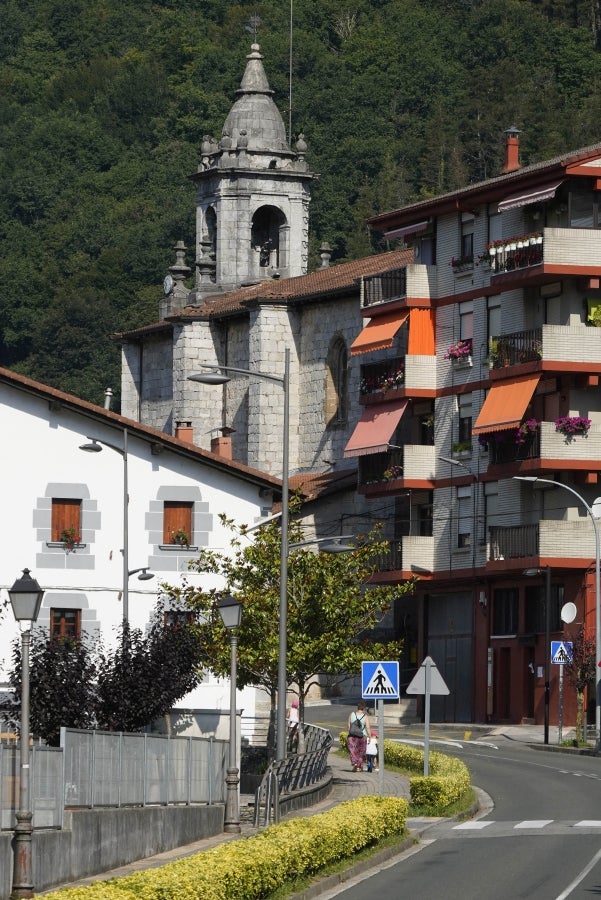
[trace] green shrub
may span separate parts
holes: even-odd
[[[404,798],[370,796],[344,803],[324,813],[309,817],[300,817],[268,828],[250,838],[235,840],[156,869],[144,870],[126,877],[98,883],[82,888],[69,888],[47,894],[45,900],[202,900],[256,900],[269,894],[288,880],[301,875],[310,875],[332,863],[352,856],[359,851],[389,836],[404,833],[409,805]]]
[[[409,778],[411,803],[422,806],[443,808],[457,801],[469,789],[471,782],[469,771],[461,760],[438,752],[430,752],[429,757],[429,776],[414,776]],[[424,763],[424,750],[414,746],[384,740],[384,763],[403,769],[423,773]],[[339,737],[340,747],[346,749],[347,732],[342,732]]]

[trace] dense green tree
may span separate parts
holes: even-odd
[[[376,529],[362,538],[350,553],[315,553],[315,547],[293,548],[294,544],[303,543],[303,530],[299,521],[292,521],[289,530],[290,549],[288,564],[287,658],[286,665],[288,684],[297,686],[301,706],[310,687],[322,675],[329,675],[331,684],[361,670],[361,660],[373,658],[398,658],[402,645],[380,630],[380,622],[396,596],[413,591],[412,582],[392,587],[370,585],[369,580],[377,568],[379,558],[389,547]],[[215,599],[231,591],[244,604],[238,644],[238,685],[254,684],[262,686],[270,696],[273,721],[278,680],[279,644],[278,628],[280,596],[280,528],[277,522],[265,525],[252,535],[222,516],[232,535],[233,556],[204,549],[190,567],[196,572],[218,574],[224,587],[205,590],[194,587],[172,588],[170,592],[174,601],[201,614],[198,628],[205,654],[205,665],[219,675],[229,675],[230,657],[229,638],[215,610]]]
[[[599,140],[601,65],[601,0],[358,0],[344,7],[336,0],[310,0],[294,5],[292,53],[292,106],[289,110],[289,5],[275,0],[209,0],[201,5],[191,0],[5,0],[0,65],[0,362],[96,401],[101,379],[118,391],[119,356],[110,333],[148,323],[157,317],[161,283],[179,238],[194,247],[194,189],[187,176],[195,170],[203,133],[218,135],[237,89],[251,41],[256,38],[265,53],[269,80],[292,139],[302,130],[308,143],[308,163],[317,174],[311,209],[311,247],[330,242],[334,263],[381,248],[366,232],[363,216],[496,175],[503,161],[503,130],[512,124],[522,129],[521,156],[526,165]],[[67,345],[88,328],[87,353],[75,358]],[[45,344],[42,319],[58,334],[52,346]],[[79,311],[73,295],[82,294]]]

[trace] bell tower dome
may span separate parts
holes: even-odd
[[[197,186],[196,209],[196,294],[198,300],[210,293],[228,290],[274,277],[291,277],[306,273],[308,258],[308,218],[311,175],[305,160],[306,143],[300,134],[293,151],[289,146],[282,117],[274,101],[264,68],[259,45],[253,44],[236,98],[223,126],[220,141],[205,135],[201,148],[201,160],[197,171],[192,177]],[[206,266],[207,254],[212,260],[212,266]]]

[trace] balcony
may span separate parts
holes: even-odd
[[[502,241],[495,241],[481,258],[482,262],[486,261],[486,253],[488,253],[488,260],[491,271],[491,275],[504,274],[508,272],[528,268],[539,265],[543,262],[543,238],[542,234],[535,233],[527,236],[522,235]]]
[[[361,366],[360,391],[362,398],[387,395],[387,400],[394,396],[394,392],[403,387],[405,379],[405,357],[396,357],[385,362]]]
[[[494,526],[489,529],[489,545],[488,560],[492,562],[498,561],[519,560],[530,557],[549,559],[576,560],[582,565],[588,566],[595,555],[595,538],[592,524],[588,516],[582,520],[557,520],[543,519],[538,524],[530,525],[500,527]]]
[[[494,336],[490,339],[489,354],[489,364],[491,369],[499,369],[509,366],[538,361],[543,357],[543,328],[535,328],[498,336]]]
[[[391,450],[387,453],[380,453],[359,457],[359,487],[365,489],[365,493],[374,494],[389,493],[393,490],[408,486],[429,488],[434,486],[436,462],[436,447],[428,445],[405,444],[402,448]]]
[[[436,280],[436,267],[423,265],[414,263],[410,265],[363,278],[363,287],[362,307],[369,307],[395,301],[403,300],[408,297],[417,297],[423,300],[434,296]]]
[[[379,558],[378,570],[382,572],[402,571],[410,572],[412,567],[425,572],[432,572],[434,568],[434,538],[430,536],[409,535],[390,541],[390,550]]]
[[[512,429],[502,432],[491,433],[488,438],[489,465],[502,465],[529,460],[540,460],[540,469],[600,471],[601,467],[601,426],[593,424],[586,434],[566,435],[557,431],[554,422],[541,422],[537,429],[524,435],[520,442],[516,443],[516,431]]]

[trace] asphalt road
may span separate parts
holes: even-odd
[[[464,727],[455,728],[431,726],[433,748],[462,758],[471,770],[473,783],[487,794],[493,805],[473,820],[461,823],[445,821],[429,827],[417,846],[378,869],[360,876],[346,886],[323,894],[321,898],[339,897],[343,900],[398,900],[402,897],[413,897],[419,900],[558,900],[582,900],[601,895],[601,758],[545,751],[501,736],[468,735]],[[349,708],[314,708],[305,716],[337,731],[344,722]],[[400,731],[404,738],[418,741],[423,730],[418,726],[410,728],[387,728],[385,736],[394,739]]]

